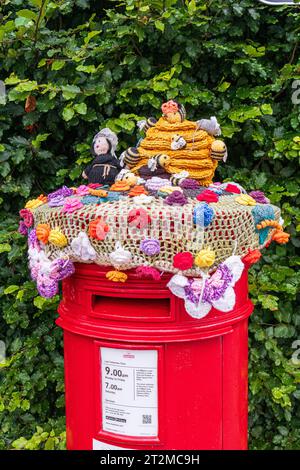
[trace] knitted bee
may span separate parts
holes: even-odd
[[[174,134],[172,138],[171,147],[172,150],[178,150],[183,148],[186,146],[186,142],[184,138],[178,134]]]
[[[127,169],[122,169],[118,175],[117,176],[115,181],[122,181],[126,182],[129,186],[133,186],[137,184],[139,178]]]
[[[145,120],[141,120],[137,122],[137,126],[139,129],[141,133],[142,131],[146,133],[149,128],[154,127],[157,122],[157,121],[155,118],[151,117]]]
[[[228,154],[227,153],[227,149],[226,145],[223,141],[219,140],[215,140],[214,142],[213,140],[211,147],[211,151],[210,155],[212,159],[219,161],[224,160],[222,161],[226,162]]]
[[[120,161],[122,166],[126,166],[130,168],[134,167],[138,162],[140,159],[139,151],[138,148],[134,147],[129,147],[127,150],[122,153],[120,157]]]
[[[176,174],[172,174],[170,178],[171,183],[175,186],[179,186],[182,182],[184,180],[187,178],[188,178],[189,174],[187,171],[183,171],[181,172]]]
[[[138,170],[139,176],[146,180],[153,177],[153,176],[157,176],[161,178],[170,179],[170,174],[166,171],[167,167],[170,162],[170,157],[165,154],[158,154],[148,159],[147,165],[144,165]]]

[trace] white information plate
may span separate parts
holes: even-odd
[[[113,445],[93,439],[93,450],[131,450],[128,448],[126,448]]]
[[[102,402],[102,423],[103,431],[134,437],[156,437],[158,432],[158,416],[157,363],[158,355],[157,350],[129,350],[114,348],[100,347],[101,366]]]

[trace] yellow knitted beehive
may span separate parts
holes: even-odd
[[[198,180],[201,185],[206,186],[210,184],[214,175],[218,162],[210,157],[211,144],[215,139],[204,130],[197,130],[197,123],[187,120],[180,122],[170,123],[164,115],[157,122],[154,127],[149,128],[146,133],[146,137],[142,140],[138,148],[140,157],[138,164],[130,170],[136,173],[144,165],[146,165],[149,159],[155,155],[160,154],[167,154],[170,158],[170,162],[165,168],[168,173],[175,174],[179,173],[184,170],[189,172],[189,177]],[[172,140],[176,134],[184,138],[186,142],[186,147],[175,150],[171,149]]]

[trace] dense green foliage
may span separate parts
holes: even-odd
[[[0,28],[1,79],[6,81],[7,99],[0,98],[0,167],[1,183],[0,204],[1,220],[0,243],[0,337],[7,345],[7,361],[1,366],[0,395],[0,448],[61,448],[63,444],[64,418],[62,335],[54,323],[57,300],[48,301],[39,297],[29,277],[26,262],[26,242],[16,231],[18,211],[29,197],[49,192],[63,183],[78,182],[83,165],[88,161],[91,138],[100,127],[106,125],[118,132],[121,143],[119,151],[135,142],[135,122],[143,116],[158,115],[162,99],[176,98],[185,103],[190,119],[218,115],[229,149],[229,161],[218,170],[218,177],[236,180],[246,188],[264,190],[272,202],[281,206],[287,229],[293,236],[287,246],[272,246],[264,252],[263,260],[250,273],[250,291],[257,308],[250,322],[250,444],[252,448],[300,448],[299,366],[291,360],[299,330],[300,316],[297,300],[300,282],[297,232],[300,228],[299,190],[300,120],[300,105],[292,102],[293,81],[300,78],[300,62],[298,58],[299,7],[271,7],[254,0],[128,1],[50,0],[2,0],[1,5]]]

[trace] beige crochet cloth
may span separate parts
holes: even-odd
[[[72,241],[82,231],[88,233],[89,222],[100,216],[104,219],[109,226],[109,231],[104,241],[99,241],[90,237],[91,243],[97,253],[97,258],[93,261],[100,265],[110,266],[109,254],[114,251],[117,240],[121,243],[122,247],[131,252],[132,256],[131,262],[120,269],[129,269],[144,265],[150,265],[166,272],[174,273],[179,271],[173,267],[173,258],[175,254],[184,251],[189,251],[194,255],[202,249],[210,247],[215,253],[216,257],[214,265],[209,268],[211,272],[220,263],[233,254],[244,256],[249,250],[260,249],[267,244],[272,234],[272,229],[264,245],[259,245],[259,238],[255,228],[253,217],[251,212],[252,207],[239,204],[235,201],[235,196],[220,196],[218,203],[210,203],[210,207],[214,210],[215,215],[211,223],[205,228],[195,226],[193,222],[193,209],[200,203],[194,199],[188,199],[188,203],[183,206],[167,206],[161,198],[153,199],[150,204],[136,204],[131,197],[114,202],[106,202],[99,205],[89,204],[72,213],[62,213],[61,207],[52,208],[45,204],[34,210],[35,225],[42,223],[48,223],[52,229],[57,228],[67,237],[68,245],[64,248],[59,248],[50,243],[45,244],[45,252],[51,260],[67,255],[73,261],[83,261],[76,257],[70,245]],[[127,223],[128,213],[133,209],[144,208],[152,219],[149,225],[141,230]],[[147,238],[160,240],[161,249],[159,254],[155,256],[147,256],[140,249],[140,242]],[[200,267],[185,271],[186,275],[200,276]],[[274,205],[275,219],[279,222],[280,210]]]

